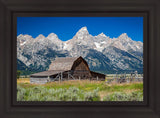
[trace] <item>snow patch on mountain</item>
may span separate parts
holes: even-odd
[[[19,45],[23,46],[26,42],[24,42]]]
[[[97,46],[96,47],[95,49],[101,52],[102,52],[103,48],[102,46],[101,48],[101,44],[96,42],[93,43]]]

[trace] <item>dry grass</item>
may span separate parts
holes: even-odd
[[[128,85],[128,86],[133,84],[144,83],[142,82],[134,82],[126,83],[128,82],[124,83],[119,83],[112,81],[114,82],[112,82],[106,85],[111,86],[118,85],[119,86],[123,86]]]
[[[28,78],[22,78],[24,79],[19,79],[17,80],[17,84],[19,84],[25,87],[39,86],[43,86],[49,88],[68,88],[72,86],[73,86],[77,87],[86,91],[90,91],[94,89],[98,88],[102,91],[103,91],[108,94],[110,92],[119,91],[130,92],[140,90],[144,89],[143,88],[143,83],[141,82],[124,83],[118,84],[120,83],[113,83],[115,82],[108,84],[104,81],[98,81],[82,80],[74,80],[64,81],[58,82],[60,81],[51,82],[44,84],[41,85],[37,84],[30,84],[30,79]],[[102,92],[103,95],[104,92]]]
[[[64,81],[58,82],[60,81],[51,82],[44,84],[41,85],[37,84],[30,84],[30,78],[19,78],[21,79],[17,79],[17,83],[26,83],[31,85],[46,86],[61,86],[65,85],[74,86],[84,86],[89,84],[98,85],[102,85],[104,84],[110,87],[113,86],[117,86],[115,85],[122,86],[130,86],[130,85],[142,83],[143,82],[138,82],[124,83],[118,84],[120,83],[113,82],[109,84],[108,84],[104,81],[99,81],[93,80],[95,81],[85,80],[74,80]]]
[[[28,78],[19,78],[21,79],[17,79],[17,83],[30,83],[30,79]]]
[[[114,93],[116,91],[107,91],[109,92],[105,91],[100,91],[99,93],[101,100],[105,97],[104,96],[110,95]],[[138,89],[125,89],[120,92],[128,93],[131,93],[137,91],[141,91]]]
[[[63,85],[72,85],[70,86],[75,85],[75,86],[78,85],[83,86],[85,84],[100,84],[104,82],[105,81],[97,81],[83,80],[70,80],[68,81],[64,81],[58,82],[60,81],[51,82],[41,85],[42,86],[47,86],[60,85],[60,86]],[[17,83],[26,83],[30,84],[30,79],[28,78],[19,78],[21,79],[17,79]],[[38,84],[31,84],[34,85],[40,85]]]

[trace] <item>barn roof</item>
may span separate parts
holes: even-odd
[[[47,70],[49,71],[45,71],[37,73],[30,75],[31,77],[33,76],[37,77],[35,76],[49,76],[54,75],[65,71],[55,70]]]
[[[57,58],[50,64],[49,69],[50,70],[65,70],[63,71],[67,70],[71,70],[72,67],[74,62],[79,58],[81,57],[82,56],[78,57],[65,57],[61,58],[63,57]]]

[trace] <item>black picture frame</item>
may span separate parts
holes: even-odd
[[[160,89],[159,85],[160,81],[160,74],[158,71],[160,55],[158,51],[160,47],[160,39],[160,0],[140,0],[136,1],[132,0],[87,0],[83,1],[65,0],[36,0],[32,1],[28,0],[0,0],[0,95],[0,118],[29,117],[47,118],[54,117],[96,117],[108,117],[115,118],[119,117],[128,118],[156,118],[160,117],[160,95],[158,91]],[[144,102],[44,102],[16,102],[16,36],[16,17],[19,16],[98,16],[143,16],[144,18],[144,78]]]

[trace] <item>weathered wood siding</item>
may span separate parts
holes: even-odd
[[[74,64],[72,68],[72,75],[77,79],[90,79],[91,75],[88,65],[83,59],[79,58],[78,61],[77,59],[75,63],[74,61]]]
[[[46,78],[36,77],[30,77],[30,83],[33,84],[46,84],[44,83],[55,81],[55,78],[49,77],[51,78],[45,77]]]
[[[86,64],[83,60],[79,59],[74,63],[73,68],[73,70],[88,70],[89,71],[88,65],[86,65]]]
[[[105,79],[105,75],[104,74],[100,74],[92,71],[91,73],[92,75],[92,80],[99,80],[104,81]]]
[[[31,77],[30,79],[30,83],[33,84],[44,84],[50,81],[49,78],[41,78],[35,77]]]

